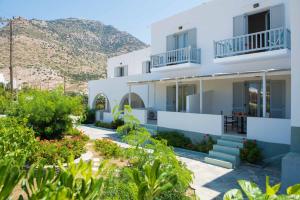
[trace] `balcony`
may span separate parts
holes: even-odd
[[[201,49],[200,49],[188,47],[187,48],[183,48],[165,52],[160,54],[152,55],[151,58],[152,71],[157,71],[161,68],[169,66],[174,68],[174,65],[182,64],[186,63],[199,64],[201,63]]]
[[[214,42],[215,58],[215,64],[223,61],[225,62],[231,59],[227,59],[225,58],[236,56],[242,56],[246,59],[253,58],[253,56],[249,57],[249,54],[262,53],[262,54],[256,56],[264,56],[263,59],[267,56],[273,55],[278,57],[278,56],[287,54],[287,51],[283,51],[289,49],[290,49],[290,30],[283,28],[276,28],[278,29],[273,29],[255,33],[239,36],[224,40]],[[272,54],[269,53],[272,52]]]

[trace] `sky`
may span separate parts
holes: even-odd
[[[114,25],[118,30],[126,31],[133,35],[144,42],[150,45],[150,25],[154,22],[201,4],[205,0],[0,0],[0,17],[10,18],[13,16],[20,16],[29,19],[33,18],[47,20],[65,18],[71,17],[89,19],[98,20],[105,24]]]

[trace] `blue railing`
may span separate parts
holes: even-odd
[[[151,63],[153,68],[161,67],[169,65],[172,65],[184,63],[196,63],[200,64],[201,62],[201,49],[200,49],[188,47],[187,48],[183,48],[174,50],[159,54],[153,55],[151,57]]]
[[[265,31],[250,34],[239,36],[224,40],[214,42],[215,58],[220,58],[238,55],[263,51],[270,51],[280,49],[290,48],[290,31],[285,28],[276,28],[278,29],[273,29]]]

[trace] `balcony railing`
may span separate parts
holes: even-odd
[[[250,34],[239,36],[224,40],[214,42],[215,54],[215,58],[220,58],[238,55],[265,51],[269,51],[281,49],[290,48],[290,30],[283,28],[276,28],[278,29],[273,29],[265,31]]]
[[[196,63],[200,64],[201,62],[201,49],[200,49],[188,47],[187,48],[183,48],[174,50],[159,54],[151,56],[151,63],[153,68],[163,67],[163,66],[179,64],[186,63]]]

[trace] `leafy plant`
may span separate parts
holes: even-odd
[[[121,147],[117,146],[119,145],[117,144],[112,141],[108,139],[98,139],[94,141],[95,146],[95,150],[106,157],[118,157],[122,155],[122,152]]]
[[[297,184],[293,186],[291,186],[287,189],[286,194],[282,194],[278,195],[277,194],[280,189],[281,185],[280,183],[273,186],[270,185],[269,181],[269,177],[266,177],[266,191],[264,192],[254,183],[249,181],[243,180],[239,180],[238,183],[241,188],[241,190],[237,189],[233,189],[224,194],[223,200],[243,200],[243,194],[250,200],[262,199],[266,200],[285,199],[300,199],[300,184]]]
[[[169,171],[165,170],[163,171],[161,167],[161,163],[159,160],[155,160],[153,164],[152,165],[148,164],[147,164],[143,167],[144,171],[140,171],[135,168],[128,171],[131,175],[132,179],[138,188],[138,199],[141,200],[152,200],[159,196],[162,192],[172,189],[176,185],[177,181],[177,176],[173,173]]]
[[[157,136],[156,135],[156,139],[160,139],[158,140],[164,139],[166,140],[168,145],[170,145],[174,147],[188,148],[191,143],[192,145],[192,142],[190,138],[184,136],[184,134],[177,132],[159,132]]]
[[[246,140],[245,139],[243,149],[240,150],[240,157],[242,161],[246,161],[250,163],[257,163],[261,161],[262,159],[261,151],[258,147],[256,141]]]
[[[63,91],[60,87],[58,89],[51,91],[30,90],[21,92],[18,97],[18,102],[13,105],[8,114],[16,117],[28,119],[28,126],[32,127],[35,131],[38,136],[49,139],[53,138],[57,138],[61,136],[61,134],[69,129],[73,126],[70,116],[71,115],[81,116],[83,112],[83,108],[82,101],[80,97],[72,97],[64,95]]]
[[[1,118],[0,119],[0,161],[8,161],[12,162],[12,164],[20,166],[24,166],[28,158],[31,157],[36,150],[36,144],[37,144],[35,139],[33,130],[29,128],[25,125],[27,120],[19,120],[15,118],[9,117]]]
[[[201,152],[207,153],[211,150],[213,149],[213,145],[216,144],[216,141],[214,140],[213,139],[211,136],[207,135],[205,135],[203,139],[200,143],[196,145],[195,149]]]
[[[83,117],[82,123],[85,124],[93,124],[95,121],[95,111],[94,109],[90,109],[87,107],[86,107]]]
[[[66,162],[70,156],[74,156],[76,158],[80,157],[85,151],[86,137],[81,135],[82,136],[77,136],[69,137],[59,140],[42,140],[37,143],[37,151],[35,151],[29,159],[30,164],[31,163],[38,163],[44,165],[48,164],[49,165],[56,164],[60,161],[62,162]]]
[[[0,165],[0,200],[7,200],[11,194],[15,187],[23,176],[23,172],[21,172],[19,168],[13,165],[9,162],[1,162]]]

